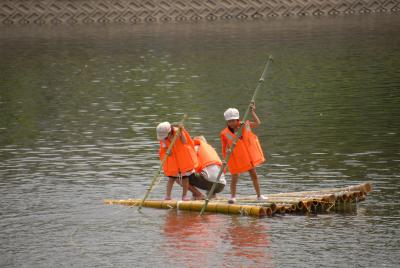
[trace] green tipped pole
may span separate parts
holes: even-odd
[[[217,185],[223,172],[223,171],[226,167],[230,157],[239,139],[242,135],[242,132],[244,124],[242,124],[238,130],[238,133],[233,141],[232,146],[229,148],[226,156],[219,172],[216,180],[213,184],[205,200],[205,202],[201,210],[200,215],[204,215],[203,214],[209,202],[210,197],[212,196]],[[259,80],[253,95],[250,103],[254,102],[262,83],[264,82],[267,72],[268,69],[270,64],[273,60],[272,56],[269,56],[269,57],[262,74]],[[250,110],[250,105],[249,105],[242,120],[245,123],[248,118]]]
[[[178,128],[178,129],[175,133],[169,146],[167,150],[166,154],[162,160],[160,165],[159,168],[154,176],[150,185],[147,191],[138,208],[140,211],[145,201],[148,197],[154,186],[157,179],[160,175],[162,168],[171,152],[173,146],[180,133],[180,128]],[[182,126],[184,122],[184,121],[187,117],[187,116],[185,113],[180,123]]]

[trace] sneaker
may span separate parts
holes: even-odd
[[[182,201],[191,201],[191,198],[186,195],[182,197]]]
[[[228,201],[229,204],[234,204],[236,202],[236,198],[235,197],[231,197]]]
[[[258,201],[267,200],[267,197],[263,196],[265,195],[261,195],[257,197],[257,199]]]

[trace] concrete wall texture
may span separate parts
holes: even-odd
[[[275,17],[349,15],[376,13],[400,13],[400,0],[0,0],[0,19],[1,25],[14,25],[35,24],[39,25],[60,24],[120,24],[186,22],[197,21],[240,20],[250,20]]]

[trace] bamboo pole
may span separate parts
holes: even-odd
[[[236,136],[232,143],[232,145],[229,149],[221,167],[218,175],[217,178],[213,184],[205,200],[204,205],[200,212],[201,216],[204,212],[209,202],[210,198],[214,193],[214,191],[219,181],[222,174],[226,167],[230,157],[235,148],[238,141],[241,137],[242,135],[242,131],[249,114],[250,110],[250,105],[249,105],[246,110],[246,111],[242,120],[244,123],[239,128]],[[252,97],[251,102],[254,102],[261,85],[264,82],[268,68],[271,62],[273,61],[272,56],[270,56],[266,64],[260,79],[259,80],[255,90]]]

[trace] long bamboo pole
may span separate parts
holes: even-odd
[[[158,177],[160,176],[162,168],[171,152],[173,146],[180,133],[180,128],[178,128],[173,137],[165,155],[161,162],[161,163],[156,173],[153,177],[152,181],[149,187],[138,208],[140,211],[143,205],[143,204],[148,197],[153,188]],[[180,125],[183,125],[185,118],[186,120],[187,115],[185,113],[180,123]]]
[[[232,143],[232,145],[229,149],[222,166],[217,177],[217,178],[213,184],[206,198],[203,206],[200,212],[201,216],[204,212],[209,202],[210,198],[213,194],[217,184],[218,183],[223,172],[226,167],[230,157],[239,139],[242,135],[242,132],[244,125],[243,123],[238,130],[238,133]],[[272,56],[269,56],[269,57],[266,64],[262,74],[259,80],[253,95],[250,103],[254,102],[256,98],[258,92],[261,86],[265,79],[268,68],[270,64],[273,60]],[[245,114],[242,120],[245,123],[249,115],[250,109],[250,105],[249,105],[246,110]]]

